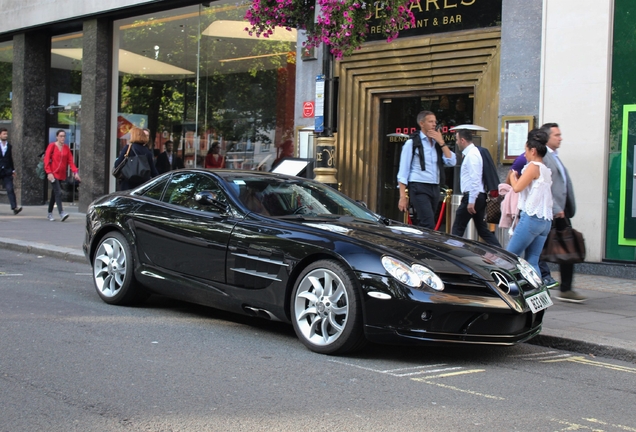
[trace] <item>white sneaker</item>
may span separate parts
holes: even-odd
[[[50,221],[55,221],[54,217],[53,217],[52,213],[48,213],[47,219]]]
[[[62,213],[60,214],[61,220],[62,222],[66,220],[67,218],[68,220],[69,214],[67,213]]]

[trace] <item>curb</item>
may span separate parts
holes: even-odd
[[[566,338],[558,336],[540,334],[525,343],[562,350],[572,351],[583,354],[614,359],[632,363],[636,363],[636,351],[614,346]]]
[[[44,244],[35,243],[12,239],[0,238],[0,247],[10,250],[32,254],[41,255],[62,259],[68,261],[85,264],[89,264],[82,251],[75,249]]]

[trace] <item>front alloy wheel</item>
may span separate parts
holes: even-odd
[[[121,305],[132,304],[145,298],[145,293],[134,279],[132,253],[123,235],[118,232],[110,232],[101,241],[94,256],[93,265],[94,284],[99,295],[105,303]]]
[[[362,330],[361,316],[359,303],[354,276],[337,262],[329,260],[322,260],[308,267],[300,276],[293,292],[292,307],[292,322],[297,335],[306,346],[313,351],[326,354],[339,354],[361,348],[365,342]]]

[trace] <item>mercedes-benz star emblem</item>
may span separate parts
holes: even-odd
[[[495,271],[491,273],[496,283],[498,288],[505,292],[507,295],[510,291],[510,287],[509,283],[507,279],[502,273]]]

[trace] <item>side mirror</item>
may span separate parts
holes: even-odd
[[[203,205],[207,205],[215,208],[222,212],[226,212],[229,210],[229,206],[225,203],[219,200],[217,192],[209,191],[203,191],[197,192],[194,196],[194,200],[198,203]]]

